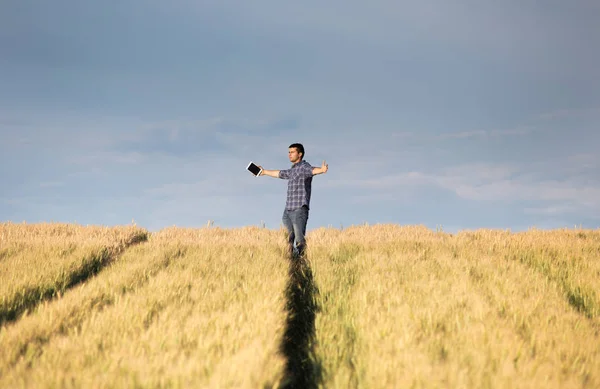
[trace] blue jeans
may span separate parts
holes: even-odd
[[[306,206],[293,210],[284,210],[282,220],[288,232],[288,236],[289,244],[292,250],[293,254],[302,255],[306,245],[305,236],[309,210]]]

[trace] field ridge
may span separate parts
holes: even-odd
[[[60,296],[66,291],[85,281],[98,273],[124,253],[126,249],[137,244],[147,241],[149,234],[145,231],[138,231],[126,240],[120,242],[113,246],[106,246],[82,258],[80,265],[72,269],[64,270],[53,280],[47,283],[27,286],[11,296],[3,297],[0,303],[0,326],[18,320],[25,312],[34,308],[41,303],[48,301]]]
[[[560,254],[555,250],[543,250],[537,256],[535,250],[529,250],[519,257],[515,259],[535,270],[546,277],[550,281],[556,284],[557,288],[561,290],[567,302],[579,313],[591,320],[600,316],[600,304],[595,290],[589,286],[581,283],[574,279],[574,275],[560,266]]]
[[[299,259],[290,256],[286,231],[252,227],[236,229],[171,227],[148,235],[146,243],[125,249],[97,275],[42,302],[14,322],[0,328],[0,387],[47,388],[70,387],[124,388],[129,387],[315,388],[457,387],[466,388],[600,388],[600,261],[600,230],[562,230],[517,232],[481,229],[450,234],[417,226],[378,225],[333,229],[317,229],[307,234],[307,254]],[[62,225],[0,226],[0,303],[26,287],[49,284],[82,266],[82,260],[129,241],[135,232],[131,227],[105,228]]]
[[[286,358],[285,377],[282,387],[287,389],[296,388],[304,388],[309,389],[318,388],[322,378],[322,368],[320,360],[316,356],[314,350],[315,336],[315,317],[320,308],[316,299],[319,293],[313,277],[312,270],[307,259],[303,258],[289,258],[289,276],[286,288],[286,310],[287,314],[284,333],[282,339],[281,352]]]
[[[81,326],[82,322],[99,313],[107,307],[111,306],[127,294],[133,292],[147,284],[154,277],[167,268],[175,261],[185,255],[185,250],[179,249],[169,250],[156,261],[149,262],[144,267],[128,269],[128,277],[121,278],[121,282],[114,284],[103,282],[103,286],[87,284],[83,287],[92,286],[87,290],[76,290],[75,295],[67,295],[60,301],[62,305],[54,308],[52,325],[45,325],[40,321],[41,316],[28,316],[29,322],[25,323],[21,320],[18,324],[30,329],[22,331],[21,337],[13,337],[13,341],[5,345],[9,351],[0,358],[0,377],[4,366],[11,368],[18,364],[21,357],[31,361],[43,353],[43,349],[56,335],[65,335],[70,331]],[[42,311],[42,315],[48,313]],[[121,254],[125,254],[124,250]]]

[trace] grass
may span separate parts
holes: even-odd
[[[0,349],[9,351],[0,354],[0,387],[62,388],[67,387],[248,387],[275,387],[283,380],[284,360],[279,351],[284,324],[284,288],[286,279],[283,236],[278,232],[248,229],[236,231],[170,229],[151,236],[148,243],[131,248],[98,276],[63,294],[61,298],[40,306],[32,313],[0,332]]]
[[[312,232],[309,256],[321,294],[318,301],[323,308],[317,319],[317,358],[324,363],[324,388],[412,387],[417,388],[457,387],[492,388],[499,387],[532,388],[598,387],[600,380],[599,322],[593,297],[598,289],[598,263],[596,255],[600,233],[591,231],[533,231],[517,234],[501,231],[482,230],[454,235],[433,232],[421,227],[375,226],[351,228],[341,231],[323,229]],[[571,301],[570,292],[588,290],[584,310]],[[545,255],[550,246],[558,255]]]
[[[86,227],[64,224],[44,224],[34,225],[3,223],[0,226],[0,324],[17,319],[20,315],[43,301],[59,296],[68,289],[97,273],[121,252],[129,246],[147,239],[147,231],[133,227]]]
[[[368,388],[398,387],[419,388],[455,387],[474,388],[600,388],[600,318],[598,294],[600,290],[600,231],[582,230],[524,231],[476,230],[450,234],[417,226],[378,225],[310,231],[306,261],[290,262],[286,255],[284,232],[255,228],[224,230],[217,228],[188,229],[170,228],[150,235],[146,243],[129,247],[103,266],[100,272],[30,307],[28,313],[0,326],[0,387],[62,388],[67,387],[156,387],[275,388],[279,387]],[[0,234],[0,266],[16,270],[23,265],[37,269],[25,284],[34,287],[55,278],[66,262],[78,264],[98,247],[105,247],[115,239],[98,240],[94,227],[56,226],[56,239],[39,238],[41,226],[20,226],[20,233],[10,232],[4,224]],[[25,253],[46,253],[32,257]]]

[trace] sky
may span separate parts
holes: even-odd
[[[250,160],[270,170],[289,169],[288,146],[298,141],[306,147],[305,160],[315,167],[328,162],[329,173],[314,177],[308,229],[389,223],[455,231],[484,228],[507,229],[600,228],[600,2],[588,0],[559,1],[371,0],[281,2],[272,0],[241,1],[71,0],[40,1],[8,0],[0,2],[0,221],[55,222],[103,225],[137,224],[155,232],[168,226],[203,227],[211,219],[216,227],[229,228],[253,225],[280,228],[288,182],[270,177],[254,177],[245,169]]]

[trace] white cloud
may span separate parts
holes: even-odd
[[[237,27],[260,31],[261,35],[287,35],[293,38],[314,39],[328,39],[340,44],[351,42],[387,49],[401,47],[408,42],[419,42],[421,48],[439,44],[452,48],[458,52],[473,51],[480,57],[490,57],[501,61],[518,58],[521,65],[528,65],[531,72],[564,66],[559,53],[569,52],[585,59],[570,65],[582,69],[593,70],[598,57],[587,45],[574,44],[600,32],[595,20],[585,17],[593,12],[593,2],[578,2],[577,8],[557,3],[542,7],[536,4],[513,1],[476,3],[469,1],[452,1],[435,0],[402,2],[385,0],[367,2],[346,1],[319,2],[311,1],[294,4],[285,4],[275,1],[264,1],[260,3],[220,2],[196,7],[198,13],[214,12],[218,15],[226,15],[225,20]]]
[[[42,182],[39,184],[40,188],[46,188],[59,187],[64,186],[64,182],[60,181],[49,181],[47,182]]]
[[[444,133],[439,135],[435,135],[423,139],[435,140],[458,139],[485,138],[493,138],[513,136],[525,136],[542,130],[542,127],[527,125],[520,125],[514,128],[500,129],[482,130],[464,131]]]
[[[24,204],[25,200],[22,198],[0,198],[0,200],[3,204],[11,206],[18,206]]]
[[[425,142],[449,140],[450,139],[472,139],[493,138],[515,136],[525,136],[541,130],[540,127],[528,125],[521,125],[513,128],[501,129],[481,130],[459,131],[443,133],[435,135],[421,134],[407,131],[393,132],[389,135],[393,138]]]
[[[435,140],[454,139],[460,139],[478,137],[482,137],[488,135],[487,131],[480,130],[476,131],[470,131],[454,132],[442,134],[430,137]]]
[[[553,216],[578,211],[579,209],[577,206],[565,204],[566,205],[556,205],[544,207],[528,207],[523,210],[527,214],[536,215]]]
[[[573,155],[568,157],[567,161],[568,165],[577,166],[582,169],[596,169],[600,168],[600,154],[584,153],[580,154]]]
[[[558,109],[553,111],[545,112],[537,115],[536,119],[543,121],[551,121],[553,120],[571,117],[595,116],[597,118],[600,113],[600,107],[589,107],[587,108],[568,108]]]
[[[537,179],[535,174],[528,174],[530,166],[482,164],[481,163],[444,168],[437,172],[429,173],[414,172],[398,178],[405,178],[405,182],[417,185],[434,185],[451,191],[460,197],[470,200],[496,202],[542,201],[547,202],[557,202],[561,205],[554,205],[555,210],[561,209],[565,211],[573,206],[566,207],[564,203],[574,204],[580,207],[600,210],[600,183],[592,183],[584,184],[576,182],[569,178],[563,180],[549,179]],[[578,170],[573,165],[572,170]]]
[[[67,162],[79,165],[96,166],[103,166],[117,164],[119,165],[124,164],[130,164],[134,165],[141,164],[147,161],[152,156],[139,152],[118,152],[101,151],[88,154],[81,154],[69,156],[66,160]]]
[[[558,109],[553,111],[532,115],[522,123],[518,124],[511,128],[485,129],[468,130],[448,132],[436,134],[422,133],[421,134],[415,131],[399,131],[391,132],[391,138],[395,138],[420,142],[426,142],[450,140],[465,140],[508,137],[520,137],[555,131],[568,131],[563,122],[566,119],[586,119],[596,127],[600,124],[600,108],[594,107],[592,108],[578,108]],[[575,134],[585,129],[580,123],[568,129]]]
[[[381,191],[405,195],[409,192],[416,193],[424,187],[431,186],[441,188],[452,192],[463,199],[481,202],[500,203],[540,202],[548,205],[541,207],[526,207],[527,214],[555,214],[571,212],[591,212],[596,215],[600,213],[600,182],[591,182],[583,183],[567,177],[563,180],[551,179],[540,179],[527,169],[535,165],[521,166],[514,164],[494,164],[479,163],[460,165],[442,168],[431,172],[414,171],[369,178],[339,179],[331,179],[324,183],[325,187],[340,189],[345,188],[356,188],[372,191],[371,197],[375,202]],[[572,156],[572,161],[594,161],[595,156],[589,155]],[[572,171],[581,171],[581,168],[575,164],[569,167]],[[361,194],[361,202],[370,195]]]
[[[468,177],[454,177],[432,176],[432,180],[442,187],[455,192],[459,196],[466,199],[482,201],[512,202],[517,201],[568,201],[587,207],[600,208],[600,186],[575,187],[570,181],[551,181],[534,182],[517,179],[486,182],[477,182]]]
[[[154,197],[166,197],[174,199],[199,199],[214,196],[233,196],[241,194],[239,190],[242,184],[234,181],[226,177],[213,177],[190,183],[186,182],[177,182],[169,183],[154,187],[149,188],[144,190],[142,194]],[[256,189],[260,183],[250,178],[243,183],[244,190]]]
[[[398,132],[392,132],[391,135],[393,138],[408,139],[414,138],[416,135],[416,133],[414,132],[405,131],[402,131]]]
[[[442,168],[441,172],[443,177],[469,177],[469,179],[476,182],[489,181],[496,181],[510,178],[512,176],[520,171],[519,167],[513,164],[500,164],[478,163],[472,163],[470,164],[466,164]]]

